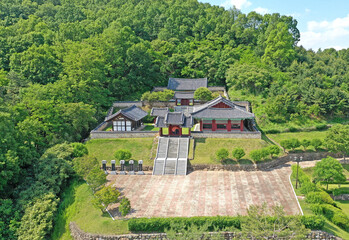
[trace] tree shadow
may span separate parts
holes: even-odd
[[[241,165],[242,164],[253,164],[253,161],[248,159],[241,159],[237,162]]]

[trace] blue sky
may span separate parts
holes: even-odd
[[[298,28],[301,33],[301,39],[298,45],[301,45],[307,49],[319,50],[319,48],[324,49],[333,47],[338,50],[344,48],[349,48],[349,0],[294,0],[290,1],[274,0],[198,0],[202,2],[207,2],[213,5],[223,6],[228,9],[234,5],[244,13],[248,13],[251,11],[255,11],[262,14],[269,13],[273,13],[277,12],[283,15],[289,15],[294,17],[298,22]]]

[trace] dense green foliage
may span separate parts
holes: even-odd
[[[209,101],[213,99],[213,94],[208,88],[204,87],[201,87],[196,90],[195,90],[194,94],[194,98],[200,100],[205,101]]]
[[[49,201],[56,202],[68,179],[74,174],[72,166],[85,176],[91,159],[86,163],[71,164],[71,159],[87,152],[79,145],[65,146],[63,152],[68,152],[69,158],[61,157],[57,153],[42,157],[47,149],[68,142],[79,142],[88,136],[89,131],[103,118],[113,100],[139,100],[143,93],[152,90],[154,86],[165,86],[169,76],[176,77],[207,77],[210,86],[227,86],[232,100],[250,100],[261,127],[292,121],[298,124],[310,119],[320,121],[324,118],[346,118],[349,110],[349,77],[348,72],[349,50],[326,49],[315,52],[297,46],[300,36],[295,18],[278,14],[261,15],[255,12],[244,14],[234,8],[229,10],[191,0],[162,0],[158,1],[144,0],[71,0],[1,0],[0,5],[0,131],[0,199],[12,199],[14,206],[9,208],[8,219],[4,222],[8,239],[13,238],[14,231],[31,231],[33,225],[23,222],[23,226],[9,223],[22,218],[29,222],[27,204],[34,204],[39,208],[54,212],[54,207],[49,209],[44,206]],[[47,214],[34,219],[46,224],[37,233],[38,238],[46,238],[50,233],[51,215]],[[51,200],[37,200],[44,196],[51,196]]]
[[[243,148],[240,148],[238,147],[232,150],[232,154],[233,158],[237,159],[235,160],[240,160],[241,158],[245,156],[246,153],[245,152]]]
[[[344,174],[344,169],[342,165],[335,159],[331,157],[327,157],[316,163],[314,170],[313,176],[315,181],[325,181],[328,190],[328,184],[331,182],[335,182],[339,183],[347,181],[346,180],[346,178]]]

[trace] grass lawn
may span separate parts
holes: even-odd
[[[144,126],[143,131],[159,131],[159,128],[153,126],[155,125],[151,123],[144,123],[145,127]]]
[[[220,162],[215,159],[215,153],[218,149],[222,148],[226,148],[229,152],[229,157],[232,158],[231,153],[234,148],[239,147],[243,148],[246,154],[244,158],[238,162],[241,163],[252,164],[252,160],[250,160],[249,153],[252,150],[259,149],[264,147],[269,144],[265,141],[260,139],[238,139],[206,138],[199,138],[195,140],[195,145],[194,160],[190,160],[191,164],[219,164]],[[238,163],[232,159],[228,159],[225,163],[230,163],[234,164]],[[190,148],[189,157],[192,153],[192,148]]]
[[[76,222],[77,224],[83,231],[91,233],[116,234],[124,234],[129,233],[128,228],[127,221],[121,220],[117,220],[113,221],[107,213],[103,213],[92,205],[91,201],[93,197],[92,191],[86,183],[75,181],[64,191],[62,198],[63,200],[60,204],[57,215],[55,219],[54,230],[52,236],[52,240],[67,240],[74,239],[70,236],[69,223],[72,221]]]
[[[116,150],[121,149],[126,149],[130,150],[132,154],[132,158],[136,160],[143,160],[143,164],[150,166],[153,164],[153,160],[150,160],[150,153],[152,146],[153,142],[153,138],[127,138],[123,139],[93,139],[87,142],[86,145],[88,149],[90,157],[96,157],[98,161],[107,160],[110,164],[110,160],[115,159],[114,154]]]
[[[311,140],[315,138],[317,138],[323,140],[324,140],[327,133],[327,131],[325,130],[323,131],[319,131],[299,132],[291,132],[272,134],[267,134],[267,136],[275,141],[280,144],[281,141],[284,140],[288,139],[295,138],[301,141],[301,140],[306,139]],[[314,151],[315,149],[311,146],[307,148],[307,151]],[[303,147],[299,147],[295,149],[299,151],[303,151]]]

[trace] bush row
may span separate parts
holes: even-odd
[[[289,132],[302,132],[317,131],[324,130],[328,128],[327,124],[317,124],[319,125],[315,125],[315,129],[314,127],[308,128],[300,128],[292,127],[281,130],[277,129],[272,129],[264,131],[265,134],[275,134]]]
[[[346,188],[339,188],[333,189],[332,193],[333,193],[334,196],[336,196],[344,194],[349,194],[349,188],[345,187]]]
[[[310,207],[312,211],[316,214],[323,215],[332,222],[343,229],[345,229],[347,232],[349,229],[349,220],[348,216],[345,215],[341,209],[335,207],[335,206],[328,204],[311,204]]]
[[[189,227],[193,225],[198,226],[202,226],[208,223],[208,230],[211,231],[218,230],[222,230],[226,228],[235,227],[233,228],[241,229],[241,222],[239,217],[214,216],[216,217],[192,217],[188,218],[184,217],[164,218],[145,218],[129,219],[128,224],[129,230],[135,232],[163,232],[167,229],[171,229],[171,225],[183,225]]]
[[[185,226],[190,227],[194,225],[200,227],[208,223],[208,231],[220,231],[225,230],[228,228],[232,228],[241,229],[241,220],[249,217],[236,217],[218,216],[213,217],[193,217],[187,218],[183,217],[165,218],[136,218],[128,220],[128,227],[131,232],[165,232],[166,229],[169,229],[174,226]],[[307,228],[313,230],[318,230],[322,229],[325,223],[324,217],[315,215],[308,215],[304,216],[289,216],[291,217],[300,218],[302,224]],[[272,217],[269,218],[272,220]]]

